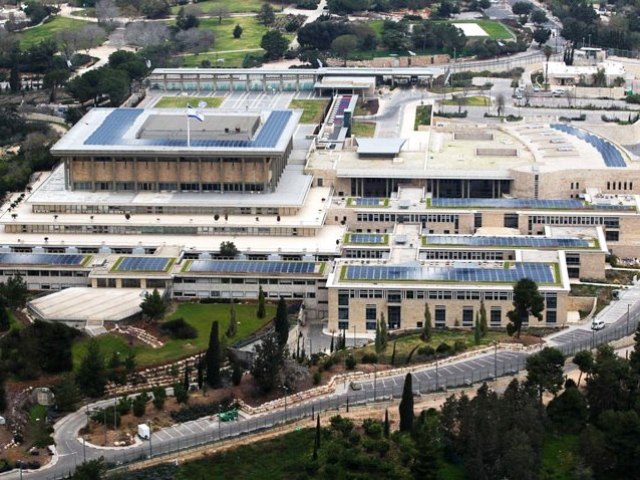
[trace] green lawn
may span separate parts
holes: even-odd
[[[366,122],[354,121],[351,128],[351,132],[353,136],[370,138],[374,136],[376,126],[375,122]]]
[[[475,23],[482,27],[485,31],[492,39],[497,40],[507,40],[514,39],[514,35],[512,33],[505,25],[498,21],[492,20],[476,20],[458,21],[456,20],[449,23]],[[469,37],[472,38],[487,38],[485,37]]]
[[[82,20],[56,16],[51,21],[24,31],[19,34],[20,44],[21,49],[25,50],[38,43],[46,39],[53,38],[58,31],[78,29],[88,24],[86,21]]]
[[[191,355],[205,350],[207,346],[212,322],[214,319],[219,321],[219,331],[221,336],[230,342],[234,342],[245,338],[269,322],[275,314],[275,306],[267,304],[266,309],[267,313],[265,319],[259,319],[255,317],[256,304],[236,304],[235,308],[238,325],[237,335],[231,339],[223,337],[229,322],[229,304],[211,304],[185,303],[179,305],[176,311],[166,319],[172,319],[181,317],[197,330],[198,338],[187,340],[169,340],[160,349],[154,349],[144,344],[133,347],[136,357],[136,361],[138,366],[145,366],[164,363]],[[97,337],[103,354],[106,359],[110,358],[114,350],[125,355],[131,348],[123,337],[115,334],[107,334]],[[73,353],[74,365],[78,366],[86,352],[89,338],[85,338],[73,345]]]
[[[186,108],[187,104],[189,104],[193,107],[197,106],[199,102],[204,102],[207,104],[207,108],[216,108],[220,106],[223,100],[221,97],[186,97],[164,96],[153,106],[156,108]]]
[[[223,53],[219,54],[214,52],[203,53],[199,54],[192,54],[183,56],[183,67],[201,67],[202,60],[209,60],[211,63],[211,67],[227,67],[238,68],[242,67],[243,61],[246,55],[249,54],[260,57],[264,55],[264,50],[260,49],[257,49],[250,52],[246,52],[242,51],[238,52]],[[222,62],[218,60],[225,60]]]
[[[465,97],[463,106],[486,106],[490,105],[491,101],[490,101],[489,97],[483,96],[469,96]],[[457,99],[447,99],[440,102],[444,105],[457,106],[458,104]]]
[[[294,109],[303,109],[303,113],[300,122],[303,123],[309,123],[316,124],[320,122],[324,111],[328,103],[328,100],[301,100],[298,99],[290,101],[289,108]]]
[[[87,7],[89,8],[84,8],[80,10],[76,10],[72,12],[71,13],[72,16],[77,17],[96,17],[95,8],[96,7]]]
[[[572,480],[577,460],[578,442],[577,436],[573,435],[564,435],[556,437],[548,436],[544,442],[543,449],[542,464],[540,480]]]
[[[377,38],[379,41],[382,37],[383,27],[384,21],[382,20],[373,20],[369,22],[367,22],[367,25],[373,29],[376,33]]]
[[[259,0],[242,0],[238,1],[228,0],[205,0],[194,5],[204,13],[208,13],[214,11],[219,8],[225,8],[230,13],[249,13],[258,12],[264,2]],[[181,7],[179,4],[171,8],[172,14],[177,14]],[[280,11],[280,5],[272,4],[275,11]]]
[[[259,49],[262,37],[269,29],[263,25],[258,23],[255,17],[236,17],[234,18],[224,18],[220,24],[217,18],[205,18],[201,19],[199,28],[211,30],[214,34],[215,38],[213,51],[224,51],[254,49]],[[241,37],[237,39],[233,37],[233,31],[236,25],[240,25],[243,29]]]
[[[429,126],[431,121],[432,107],[431,105],[421,105],[416,107],[416,115],[413,129],[417,131],[419,126]]]

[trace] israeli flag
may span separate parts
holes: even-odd
[[[205,121],[204,120],[204,117],[201,112],[200,112],[189,105],[187,105],[187,114],[189,118],[194,118],[201,122]]]

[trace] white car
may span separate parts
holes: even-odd
[[[605,328],[606,325],[604,321],[602,320],[593,320],[591,327],[592,330],[597,331]]]
[[[534,92],[538,92],[540,91],[540,87],[536,85],[533,86],[533,90]]]
[[[564,90],[560,89],[555,89],[557,90],[553,90],[551,94],[553,98],[554,97],[560,97],[564,94]]]

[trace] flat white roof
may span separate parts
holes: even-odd
[[[32,300],[28,304],[41,318],[47,321],[120,321],[141,312],[140,305],[145,289],[72,287]]]

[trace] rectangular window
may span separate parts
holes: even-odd
[[[376,323],[378,322],[372,321],[374,322],[368,321],[366,323],[366,329],[369,330],[376,330]]]
[[[366,305],[365,318],[368,321],[373,321],[375,322],[377,318],[377,310],[376,305]]]
[[[472,327],[473,325],[474,317],[473,319],[474,314],[473,307],[463,307],[462,320],[462,326],[467,327]]]
[[[501,326],[502,317],[501,316],[501,307],[491,307],[490,312],[490,326],[493,327],[497,327]]]
[[[555,324],[557,320],[557,313],[555,310],[551,310],[546,312],[546,322],[549,324]]]
[[[349,293],[345,291],[340,291],[338,295],[338,305],[341,306],[348,306],[349,304]]]
[[[388,302],[391,303],[401,303],[402,297],[402,293],[399,291],[389,291],[387,297]]]
[[[504,221],[503,226],[506,228],[512,228],[516,229],[519,227],[518,222],[518,214],[516,213],[507,213],[505,214],[504,215]]]
[[[338,319],[341,320],[348,320],[349,318],[349,309],[347,308],[339,308],[338,311]]]
[[[474,216],[474,227],[477,228],[481,228],[482,226],[482,213],[475,213]]]
[[[607,230],[605,233],[606,240],[609,241],[618,241],[619,239],[619,232],[617,231],[613,231]]]
[[[441,305],[436,305],[438,306],[435,306],[434,318],[435,322],[435,327],[442,328],[444,328],[446,324],[446,307]]]
[[[556,309],[557,307],[557,295],[555,294],[547,294],[546,299],[546,308],[549,309]]]
[[[339,321],[338,324],[338,329],[341,330],[348,330],[349,326],[349,325],[348,321]]]
[[[177,183],[173,182],[159,182],[158,187],[160,191],[176,191],[177,189]]]

